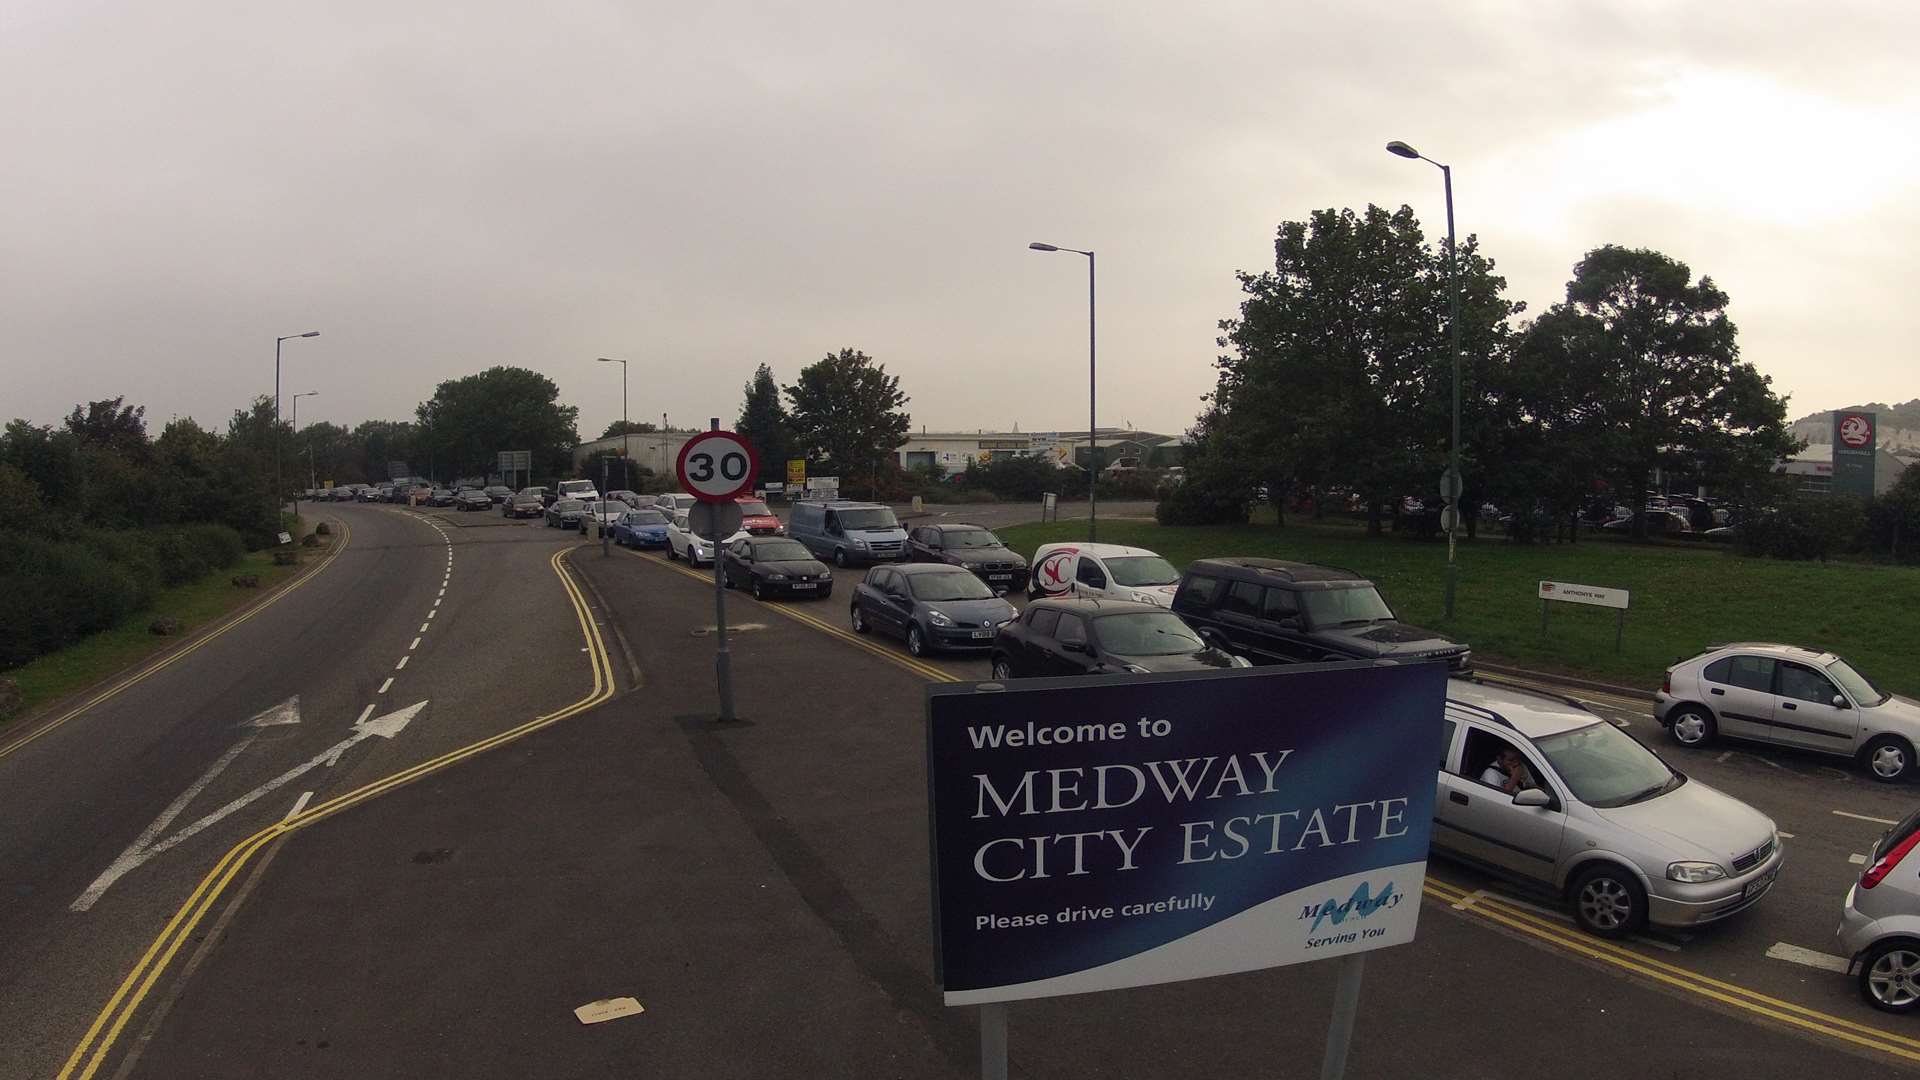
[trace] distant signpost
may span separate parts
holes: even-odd
[[[730,431],[719,430],[715,419],[713,429],[694,436],[683,445],[676,461],[676,475],[682,489],[700,502],[698,518],[708,526],[707,538],[712,543],[716,616],[716,674],[720,703],[719,721],[726,722],[735,720],[726,619],[722,543],[739,525],[742,513],[735,500],[751,493],[759,473],[758,453],[746,439]],[[693,512],[689,512],[689,523],[698,538],[700,531]]]
[[[1623,589],[1542,580],[1538,584],[1538,596],[1541,601],[1541,635],[1545,636],[1548,629],[1550,603],[1557,602],[1609,608],[1616,610],[1616,654],[1622,650],[1625,615],[1630,603],[1630,591]]]

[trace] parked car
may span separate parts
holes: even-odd
[[[528,491],[523,491],[515,494],[501,504],[502,515],[516,519],[543,516],[545,507],[539,495]]]
[[[585,502],[599,501],[600,497],[595,481],[583,479],[561,481],[558,487],[558,499],[576,499]]]
[[[696,533],[692,528],[687,512],[681,512],[671,519],[667,531],[668,551],[669,559],[684,559],[693,565],[711,564],[716,555],[714,539]],[[720,542],[723,546],[748,536],[744,531],[737,531]]]
[[[624,503],[631,509],[641,506],[639,494],[630,490],[620,489],[608,492],[606,498]]]
[[[520,494],[530,494],[540,499],[543,508],[550,506],[557,500],[557,495],[552,489],[541,486],[529,486],[521,490]]]
[[[906,535],[891,509],[881,504],[834,500],[830,501],[801,501],[792,505],[787,534],[803,543],[818,557],[843,567],[861,563],[876,563],[906,559]]]
[[[1846,661],[1830,652],[1774,643],[1745,642],[1713,647],[1668,669],[1661,688],[1655,693],[1655,717],[1681,745],[1699,749],[1721,736],[1791,747],[1855,759],[1876,780],[1895,782],[1907,779],[1915,767],[1915,747],[1920,744],[1920,702],[1886,693]]]
[[[1432,845],[1442,853],[1498,874],[1541,886],[1566,899],[1579,926],[1603,938],[1629,935],[1648,922],[1667,927],[1687,927],[1727,918],[1755,904],[1772,888],[1785,858],[1774,821],[1745,803],[1674,770],[1632,736],[1577,703],[1530,691],[1454,680],[1448,686]]]
[[[1028,567],[1025,559],[1005,546],[996,535],[982,526],[959,523],[916,526],[908,532],[909,560],[917,562],[934,562],[960,566],[972,572],[997,593],[1006,593],[1025,588],[1028,581]]]
[[[1178,616],[1152,603],[1084,598],[1043,599],[1029,604],[1018,620],[1002,626],[992,645],[992,676],[1001,682],[1011,678],[1220,669],[1249,666],[1247,661],[1212,646]]]
[[[1690,523],[1686,514],[1668,509],[1648,509],[1639,516],[1646,518],[1646,532],[1648,536],[1679,536],[1690,535],[1695,531]],[[1618,533],[1632,533],[1635,517],[1631,516],[1626,518],[1616,518],[1600,526],[1603,531]]]
[[[565,529],[579,529],[585,513],[586,503],[576,499],[559,499],[545,510],[545,518],[549,527],[557,527]]]
[[[1844,897],[1841,921],[1836,936],[1840,955],[1848,959],[1846,973],[1855,976],[1862,996],[1875,1008],[1892,1013],[1910,1013],[1920,1007],[1920,873],[1904,861],[1920,842],[1920,809],[1888,828],[1870,849],[1862,874]]]
[[[1041,545],[1032,559],[1028,598],[1084,596],[1149,603],[1168,608],[1181,575],[1163,558],[1150,550],[1111,544],[1083,543],[1057,543]]]
[[[1304,563],[1251,557],[1200,559],[1188,567],[1173,598],[1172,608],[1209,639],[1260,664],[1359,659],[1434,660],[1444,662],[1452,675],[1471,671],[1470,646],[1436,632],[1400,622],[1372,582],[1348,570]]]
[[[785,536],[786,529],[768,507],[764,500],[754,496],[741,496],[735,500],[742,514],[742,530],[757,536]]]
[[[690,494],[676,492],[656,496],[654,505],[670,518],[689,510],[697,500]]]
[[[651,509],[627,510],[613,523],[611,539],[613,543],[632,548],[663,548],[667,546],[669,521],[661,512]]]
[[[459,493],[455,498],[454,506],[459,511],[485,511],[491,509],[493,505],[493,501],[486,491],[479,489],[467,489]]]
[[[1018,610],[964,568],[939,564],[907,564],[873,568],[855,588],[850,607],[851,626],[858,634],[879,631],[904,638],[910,654],[919,657],[937,650],[991,650],[999,628],[1018,617]]]
[[[439,507],[452,506],[457,494],[451,489],[437,488],[432,490],[428,501],[430,506]]]
[[[785,537],[749,535],[728,545],[722,557],[722,583],[729,588],[747,587],[756,599],[762,600],[775,595],[827,598],[831,595],[834,579],[829,567],[815,559],[803,545]]]
[[[585,532],[589,524],[597,529],[610,529],[616,520],[631,509],[625,503],[613,500],[602,500],[587,503],[582,518],[582,531]]]
[[[483,489],[489,498],[491,504],[504,504],[513,496],[512,488],[502,485],[491,485]]]

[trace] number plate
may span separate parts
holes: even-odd
[[[991,639],[994,635],[994,631],[990,630],[974,630],[971,635],[973,639]]]
[[[816,583],[794,583],[789,586],[795,590],[813,589],[817,587]]]
[[[1012,576],[1010,573],[997,573],[987,575],[987,579],[991,581],[1010,581]]]
[[[1746,885],[1743,892],[1743,900],[1749,900],[1765,892],[1774,882],[1778,872],[1777,869],[1773,872]]]

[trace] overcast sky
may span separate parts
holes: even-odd
[[[832,349],[858,347],[900,376],[916,428],[1048,430],[1085,423],[1085,260],[1026,251],[1032,239],[1099,252],[1101,424],[1183,431],[1211,383],[1217,321],[1237,311],[1236,270],[1271,268],[1274,226],[1326,206],[1412,205],[1434,237],[1445,235],[1439,172],[1381,149],[1398,138],[1455,167],[1457,214],[1535,313],[1561,296],[1573,262],[1602,242],[1657,248],[1712,276],[1731,295],[1743,353],[1792,397],[1791,413],[1920,395],[1913,291],[1920,86],[1910,74],[1920,6],[1903,3],[1235,3],[1175,4],[509,3],[13,0],[0,9],[0,416],[54,421],[77,401],[124,394],[159,426],[176,412],[218,422],[272,385],[273,337],[319,328],[321,338],[287,343],[285,394],[309,390],[301,420],[403,419],[441,380],[508,363],[552,376],[589,437],[621,414],[618,369],[595,356],[631,359],[633,418],[732,422],[753,366],[766,361],[783,382]]]

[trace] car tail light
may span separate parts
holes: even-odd
[[[1859,884],[1862,889],[1872,889],[1883,880],[1920,841],[1920,830],[1914,830],[1898,844],[1877,858],[1861,876]]]
[[[1671,669],[1668,669],[1664,675],[1661,690],[1664,693],[1672,693],[1671,678]]]

